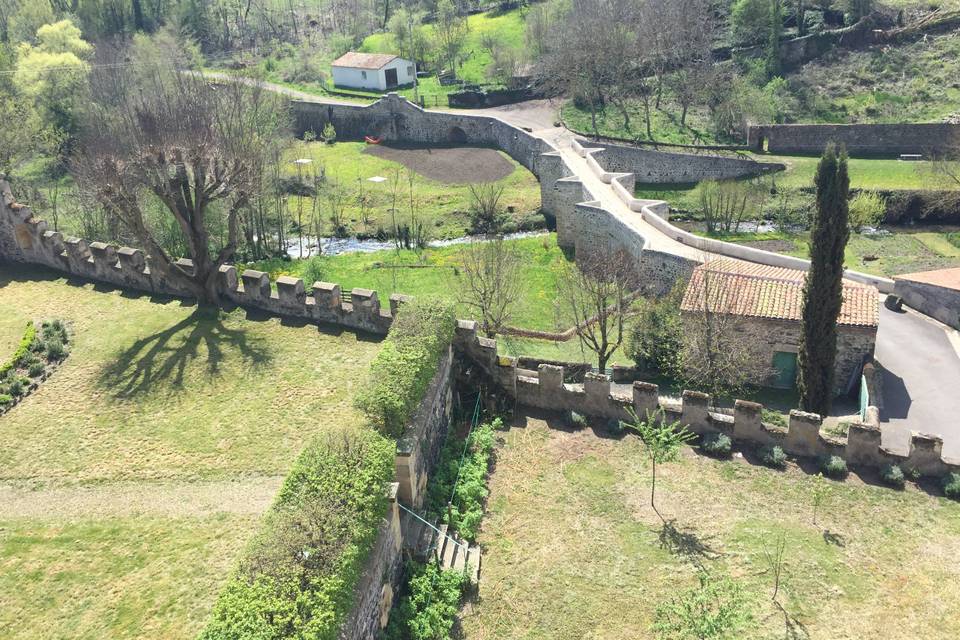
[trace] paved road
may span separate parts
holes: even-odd
[[[907,451],[911,430],[943,436],[945,456],[960,459],[960,354],[956,351],[960,346],[960,338],[950,339],[951,332],[938,323],[912,311],[896,313],[881,305],[880,322],[876,346],[876,358],[884,367],[883,393],[885,406],[881,416],[884,447]]]

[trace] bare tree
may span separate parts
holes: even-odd
[[[215,88],[199,77],[159,68],[148,74],[140,72],[135,78],[126,66],[99,67],[95,78],[94,101],[87,110],[74,167],[79,183],[134,236],[150,256],[152,269],[190,290],[200,301],[218,302],[217,281],[219,267],[232,258],[238,248],[241,211],[251,203],[264,165],[264,153],[286,125],[286,106],[257,88],[233,82]],[[158,241],[157,230],[145,211],[150,200],[159,201],[178,228],[193,264],[192,272],[180,266]],[[225,228],[224,241],[218,242],[211,229]]]
[[[681,357],[684,382],[692,388],[718,397],[731,396],[741,391],[748,382],[764,380],[772,374],[772,366],[759,359],[753,347],[754,338],[740,326],[740,317],[736,312],[736,293],[724,276],[707,268],[702,268],[695,271],[682,303],[685,346]]]
[[[596,356],[600,372],[604,371],[610,358],[623,343],[625,320],[639,285],[639,276],[634,259],[622,249],[607,255],[594,252],[578,256],[578,265],[567,265],[558,280],[558,292],[561,305],[573,320],[582,347],[593,352]]]
[[[482,329],[487,337],[494,338],[509,320],[512,308],[521,295],[523,288],[520,276],[522,257],[516,248],[499,237],[490,241],[471,243],[460,250],[460,259],[463,267],[464,281],[459,301],[480,314]]]
[[[470,197],[471,232],[477,234],[497,233],[502,224],[503,218],[500,202],[504,189],[504,185],[489,183],[472,184],[468,185]]]

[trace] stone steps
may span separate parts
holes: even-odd
[[[416,559],[423,562],[439,559],[442,568],[467,572],[472,584],[478,584],[481,566],[481,552],[479,546],[471,546],[461,539],[444,524],[436,526],[426,522],[406,510],[402,510],[401,519],[401,528],[404,548]]]

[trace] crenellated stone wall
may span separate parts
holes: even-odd
[[[663,410],[667,420],[678,420],[699,435],[721,432],[742,443],[760,446],[779,446],[788,454],[804,457],[839,455],[851,464],[879,468],[892,463],[927,476],[941,476],[947,473],[960,471],[960,460],[945,459],[942,454],[942,438],[914,432],[907,451],[893,451],[882,446],[878,408],[868,406],[866,420],[851,425],[847,438],[832,438],[821,433],[821,416],[794,410],[790,414],[789,425],[786,429],[762,422],[762,405],[737,399],[732,415],[712,410],[710,395],[684,390],[680,404],[661,402],[658,385],[635,381],[628,392],[616,390],[607,376],[589,372],[581,385],[564,383],[564,367],[542,363],[536,371],[519,369],[515,359],[496,356],[496,341],[481,337],[474,321],[459,321],[455,341],[456,348],[480,365],[518,404],[555,411],[575,411],[589,416],[618,420],[629,419],[629,408],[642,417],[649,411]]]

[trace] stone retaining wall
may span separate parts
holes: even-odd
[[[955,329],[960,330],[960,290],[909,280],[895,279],[895,286],[894,293],[902,298],[907,305]]]
[[[459,321],[454,345],[463,353],[475,360],[518,404],[555,411],[573,410],[589,416],[618,420],[629,419],[628,408],[643,416],[649,411],[664,410],[667,420],[678,420],[699,435],[721,432],[742,443],[758,446],[778,446],[791,455],[806,457],[837,455],[853,465],[877,468],[896,463],[906,470],[915,470],[924,476],[941,476],[947,473],[960,471],[960,460],[944,459],[942,453],[942,438],[913,432],[907,451],[894,451],[882,447],[878,408],[868,407],[866,420],[851,425],[847,438],[832,438],[821,434],[822,421],[819,415],[791,410],[788,429],[762,423],[762,405],[737,399],[732,416],[712,410],[710,395],[684,390],[680,405],[661,403],[658,385],[634,381],[629,394],[612,392],[610,378],[594,373],[587,374],[582,384],[564,384],[564,367],[544,364],[535,371],[520,369],[513,358],[498,357],[496,341],[480,337],[475,321]]]
[[[851,155],[881,155],[892,156],[903,154],[937,155],[955,151],[960,141],[960,125],[943,123],[922,123],[918,124],[859,124],[837,125],[821,124],[761,125],[748,127],[748,146],[761,151],[766,145],[766,150],[773,153],[821,154],[829,143],[843,144]]]

